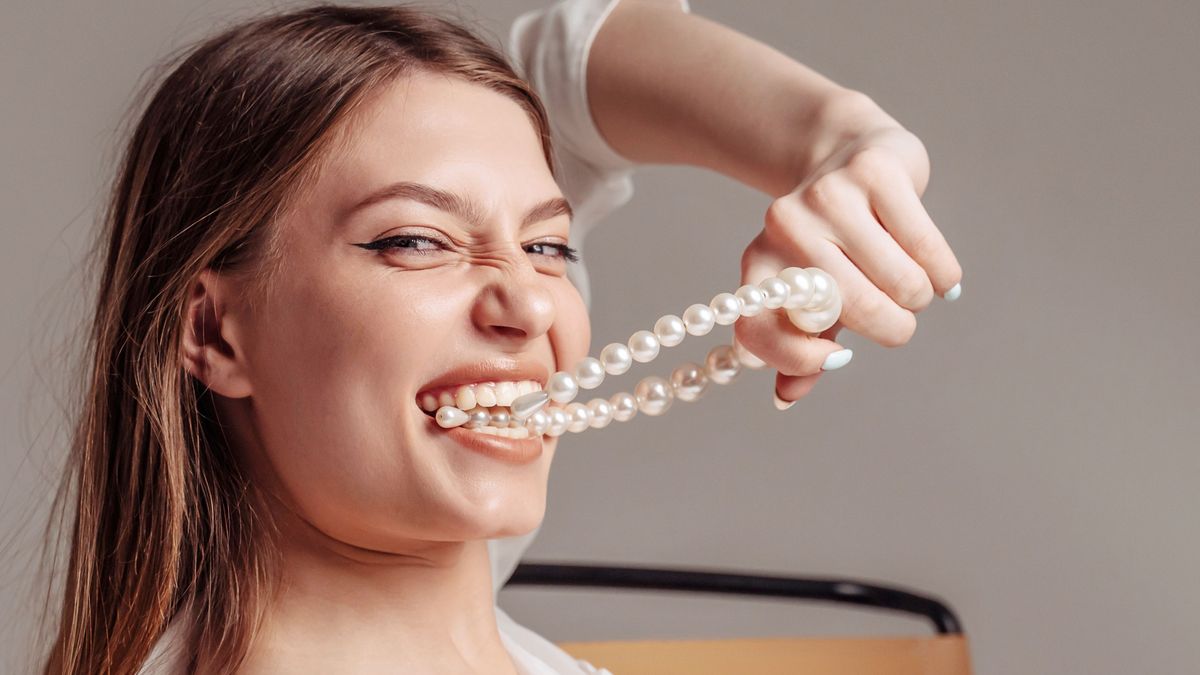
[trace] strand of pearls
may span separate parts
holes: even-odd
[[[835,279],[821,269],[791,267],[759,283],[743,285],[733,293],[719,293],[707,304],[692,304],[680,316],[666,315],[658,319],[652,330],[637,330],[626,343],[613,342],[605,346],[597,357],[582,358],[573,372],[559,371],[550,377],[544,390],[517,397],[510,408],[511,413],[478,411],[471,414],[452,406],[443,406],[434,415],[442,427],[523,426],[533,435],[547,434],[555,438],[565,433],[604,428],[614,421],[626,422],[640,413],[650,416],[663,415],[675,400],[696,401],[706,392],[710,383],[729,384],[744,368],[761,369],[765,364],[739,345],[718,345],[709,351],[703,364],[685,363],[676,368],[668,378],[648,376],[639,381],[632,392],[619,392],[608,398],[595,398],[586,403],[574,401],[581,391],[598,388],[608,375],[616,376],[628,372],[635,363],[649,363],[658,357],[663,347],[678,346],[687,336],[705,336],[717,325],[731,325],[741,318],[756,316],[765,311],[783,309],[793,324],[806,333],[817,334],[833,326],[841,315],[842,301]],[[546,408],[551,400],[559,406]]]

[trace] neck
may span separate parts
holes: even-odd
[[[515,666],[501,640],[496,623],[490,566],[485,539],[465,542],[413,542],[401,552],[383,552],[354,547],[332,539],[291,515],[280,514],[281,583],[267,610],[243,672],[377,672],[516,673]]]

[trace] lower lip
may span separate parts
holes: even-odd
[[[428,423],[433,431],[443,433],[464,447],[495,459],[515,464],[528,464],[538,459],[543,453],[543,438],[538,436],[521,439],[503,437],[472,431],[462,427],[445,429],[438,425],[434,418],[430,417]]]

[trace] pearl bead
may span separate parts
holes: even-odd
[[[660,344],[658,339],[653,332],[645,330],[641,330],[634,333],[628,341],[628,345],[634,360],[640,363],[646,363],[655,359],[660,351]]]
[[[715,323],[715,314],[709,306],[697,303],[688,307],[683,314],[683,318],[688,334],[695,336],[701,336],[705,335],[711,331]]]
[[[782,306],[787,309],[805,306],[811,299],[815,290],[811,275],[804,269],[796,267],[790,267],[781,271],[777,276],[789,286],[789,296]]]
[[[790,295],[790,287],[786,282],[777,277],[770,277],[759,283],[759,287],[764,293],[766,297],[763,304],[766,309],[776,309],[782,307],[788,299]]]
[[[636,398],[631,394],[627,392],[620,392],[610,397],[609,401],[613,409],[613,419],[620,422],[624,422],[633,418],[638,411],[638,404]]]
[[[666,380],[657,376],[649,376],[644,378],[636,385],[634,393],[637,400],[638,408],[642,413],[652,416],[657,416],[666,412],[671,406],[674,395],[670,383]]]
[[[813,296],[802,306],[806,309],[819,311],[828,308],[837,294],[837,285],[832,276],[819,268],[811,267],[804,270],[810,274],[814,288]]]
[[[509,413],[501,410],[496,411],[491,413],[490,425],[495,427],[504,428],[509,426],[511,418]]]
[[[730,325],[737,321],[741,314],[742,306],[741,300],[733,294],[725,292],[716,295],[709,304],[714,313],[716,323],[723,326]]]
[[[733,381],[740,372],[741,368],[731,345],[718,345],[710,350],[705,361],[705,367],[706,373],[711,380],[718,384],[727,384]]]
[[[687,332],[686,326],[684,322],[680,317],[673,315],[664,315],[654,325],[653,331],[663,347],[672,347],[681,343],[686,336]]]
[[[568,403],[574,399],[578,393],[579,386],[573,375],[563,371],[559,371],[552,375],[548,381],[546,386],[546,390],[551,400],[560,403]]]
[[[491,417],[490,413],[484,410],[480,410],[470,414],[466,426],[473,429],[490,425]]]
[[[535,391],[527,394],[516,397],[510,406],[510,411],[513,417],[518,420],[522,420],[526,419],[535,412],[541,410],[549,401],[549,395],[544,391]]]
[[[626,345],[619,343],[611,343],[601,350],[600,359],[606,371],[610,375],[619,375],[625,373],[632,367],[633,359],[631,351]]]
[[[435,415],[435,419],[438,425],[443,428],[452,428],[460,426],[468,422],[468,417],[467,413],[453,406],[443,406],[438,409]]]
[[[599,386],[603,381],[605,377],[605,367],[598,359],[591,357],[586,357],[579,362],[576,369],[576,376],[579,386],[584,389],[593,389]]]
[[[841,296],[836,294],[832,298],[832,302],[823,310],[811,310],[794,308],[786,310],[789,318],[794,325],[802,331],[811,334],[818,334],[832,327],[840,317],[843,307]]]
[[[591,427],[599,429],[607,426],[613,419],[613,407],[609,401],[603,398],[596,398],[589,401],[587,405],[591,413]]]
[[[549,414],[542,410],[537,410],[529,416],[525,423],[525,426],[533,436],[540,436],[546,433],[551,421]]]
[[[765,306],[766,294],[759,288],[756,285],[746,284],[737,289],[735,296],[742,302],[741,316],[751,317],[756,316],[764,310]]]
[[[745,368],[756,370],[763,368],[768,364],[748,350],[739,342],[735,340],[732,344],[736,358]]]
[[[678,367],[671,374],[670,381],[675,397],[686,402],[697,401],[703,394],[708,386],[708,378],[703,367],[697,364],[688,362]]]
[[[568,422],[567,429],[574,433],[579,433],[589,428],[591,420],[591,416],[589,408],[585,404],[578,402],[572,402],[566,408],[566,414],[568,418]]]
[[[550,423],[547,430],[547,434],[552,437],[558,437],[565,433],[570,421],[568,416],[562,408],[552,408],[549,413]]]

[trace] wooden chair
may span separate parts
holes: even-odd
[[[675,675],[744,674],[764,675],[814,673],[825,675],[971,675],[968,644],[957,616],[943,601],[911,591],[849,579],[823,579],[767,576],[693,570],[600,566],[532,562],[519,565],[506,585],[523,585],[660,590],[761,596],[851,604],[923,616],[931,622],[935,635],[903,637],[769,638],[684,640],[635,640],[558,643],[566,652],[619,675]]]

